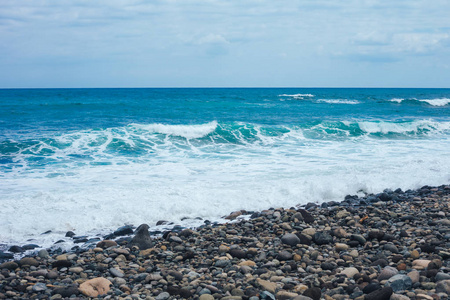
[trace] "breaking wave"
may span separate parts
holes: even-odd
[[[432,106],[446,106],[450,104],[450,99],[448,98],[425,99],[419,99],[413,98],[409,99],[399,98],[394,98],[389,101],[393,102],[400,103],[406,102],[404,103],[411,102],[419,102],[426,103]]]

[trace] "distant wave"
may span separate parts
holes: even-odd
[[[288,97],[296,99],[301,99],[299,100],[306,98],[311,98],[316,96],[312,94],[282,94],[278,96],[281,97]]]
[[[389,101],[393,102],[400,103],[408,101],[424,102],[430,105],[435,106],[445,106],[449,104],[450,104],[450,98],[446,98],[426,99],[421,99],[413,98],[409,99],[399,98],[394,98]]]
[[[350,105],[360,104],[360,102],[356,100],[340,99],[320,99],[316,100],[319,102],[323,102],[331,104],[352,104]]]

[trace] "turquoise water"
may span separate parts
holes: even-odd
[[[37,237],[41,232],[52,230],[56,234],[45,238],[57,238],[58,232],[74,230],[80,233],[110,229],[124,224],[153,223],[162,218],[177,222],[184,218],[205,218],[214,220],[234,210],[241,209],[251,210],[343,199],[346,194],[381,191],[385,188],[414,188],[425,184],[437,185],[450,183],[450,89],[344,89],[257,88],[253,89],[40,89],[0,90],[0,201],[5,208],[0,219],[0,241],[20,241]]]

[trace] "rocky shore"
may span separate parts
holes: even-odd
[[[162,300],[173,299],[230,300],[287,299],[306,300],[357,299],[361,300],[450,299],[450,186],[426,187],[416,190],[403,191],[398,190],[362,197],[348,196],[340,203],[330,202],[319,205],[310,203],[300,208],[273,208],[259,212],[235,212],[228,216],[229,224],[206,224],[196,229],[173,228],[157,238],[151,238],[146,224],[135,229],[125,226],[89,248],[67,253],[55,253],[42,250],[30,257],[24,257],[19,260],[8,260],[8,253],[2,253],[3,261],[0,266],[0,299],[83,299],[90,298],[113,299],[151,299]]]

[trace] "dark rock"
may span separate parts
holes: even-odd
[[[371,230],[370,232],[369,230],[368,237],[370,239],[375,239],[382,240],[385,234],[383,231],[379,230]]]
[[[192,250],[187,250],[187,251],[183,253],[182,258],[183,256],[183,260],[192,259],[195,257],[196,253]]]
[[[149,227],[147,224],[142,224],[135,230],[135,235],[132,239],[128,246],[130,247],[135,246],[139,247],[140,250],[144,250],[153,247],[153,242],[148,231]]]
[[[183,278],[183,276],[180,272],[176,271],[172,271],[174,270],[170,271],[169,271],[168,275],[172,276],[173,277],[178,281],[181,281]]]
[[[192,236],[193,232],[191,229],[185,229],[181,231],[178,235],[181,237],[188,237]]]
[[[317,244],[319,245],[328,244],[333,242],[333,240],[332,236],[327,233],[323,232],[316,232],[313,237],[313,241]]]
[[[369,294],[373,292],[381,289],[381,285],[378,283],[371,283],[369,284],[363,288],[363,293],[365,294]]]
[[[277,259],[281,261],[284,261],[291,260],[293,256],[289,251],[284,250],[280,252],[279,252],[277,256]]]
[[[420,245],[420,250],[421,248],[422,252],[429,253],[435,253],[436,249],[436,247],[432,245],[422,245],[421,247]]]
[[[302,213],[303,219],[306,223],[313,223],[314,221],[314,217],[307,211],[303,209],[299,209],[298,212]]]
[[[114,230],[114,235],[116,236],[120,236],[129,235],[133,233],[133,227],[130,225],[126,225],[119,228],[115,231]]]
[[[392,196],[386,193],[382,193],[378,195],[378,198],[382,201],[390,201],[392,198]]]
[[[22,248],[25,250],[32,250],[39,247],[39,245],[33,244],[25,244],[27,245],[23,245]]]
[[[285,244],[292,246],[293,246],[297,245],[300,241],[300,239],[296,236],[298,235],[287,233],[289,234],[285,234],[281,239],[281,241]]]
[[[359,244],[364,245],[366,243],[366,239],[361,235],[357,234],[353,234],[350,236],[351,240],[357,241]]]
[[[366,295],[365,294],[364,300],[389,300],[391,296],[393,293],[393,291],[391,287],[384,287],[384,288],[374,291]]]
[[[14,257],[15,256],[11,253],[6,253],[2,251],[0,251],[0,259],[13,259]]]
[[[352,241],[347,242],[347,245],[350,247],[354,248],[360,245],[361,244],[357,241],[354,240]]]
[[[247,255],[246,251],[242,250],[243,249],[234,248],[232,249],[230,249],[229,253],[232,257],[239,258],[239,259],[246,258],[247,256]]]
[[[421,272],[421,276],[422,275],[428,278],[435,278],[435,277],[439,271],[438,269],[432,269],[428,270]]]
[[[369,265],[374,266],[379,266],[384,267],[390,264],[389,263],[386,259],[378,259],[374,261]]]
[[[76,234],[72,231],[68,231],[67,233],[66,231],[65,237],[69,237],[70,238],[74,237]]]
[[[328,262],[324,262],[321,264],[321,268],[324,270],[333,270],[338,266],[334,263]]]
[[[405,230],[401,230],[400,235],[400,237],[408,237],[409,235]]]
[[[57,268],[58,270],[62,268],[68,268],[72,266],[72,263],[70,261],[66,260],[58,260],[54,262],[53,261],[52,266],[53,268]]]
[[[308,288],[303,294],[303,296],[305,296],[309,297],[314,300],[320,300],[321,296],[321,291],[320,289],[316,287],[311,287],[313,288]]]
[[[71,286],[55,288],[52,292],[52,295],[60,294],[63,298],[66,298],[70,297],[73,295],[77,295],[79,294],[79,290],[77,286],[75,285],[71,285]]]
[[[385,233],[382,238],[382,240],[389,241],[395,241],[395,239],[396,239],[394,235],[389,234]]]
[[[427,269],[430,270],[436,269],[436,270],[440,269],[443,265],[442,261],[438,259],[435,259],[433,260],[428,264]]]
[[[297,232],[295,233],[300,240],[299,244],[310,245],[311,245],[311,238],[310,238],[303,234],[299,232]]]
[[[16,245],[13,246],[12,245],[9,249],[10,252],[17,253],[23,252],[26,250],[21,247]]]

